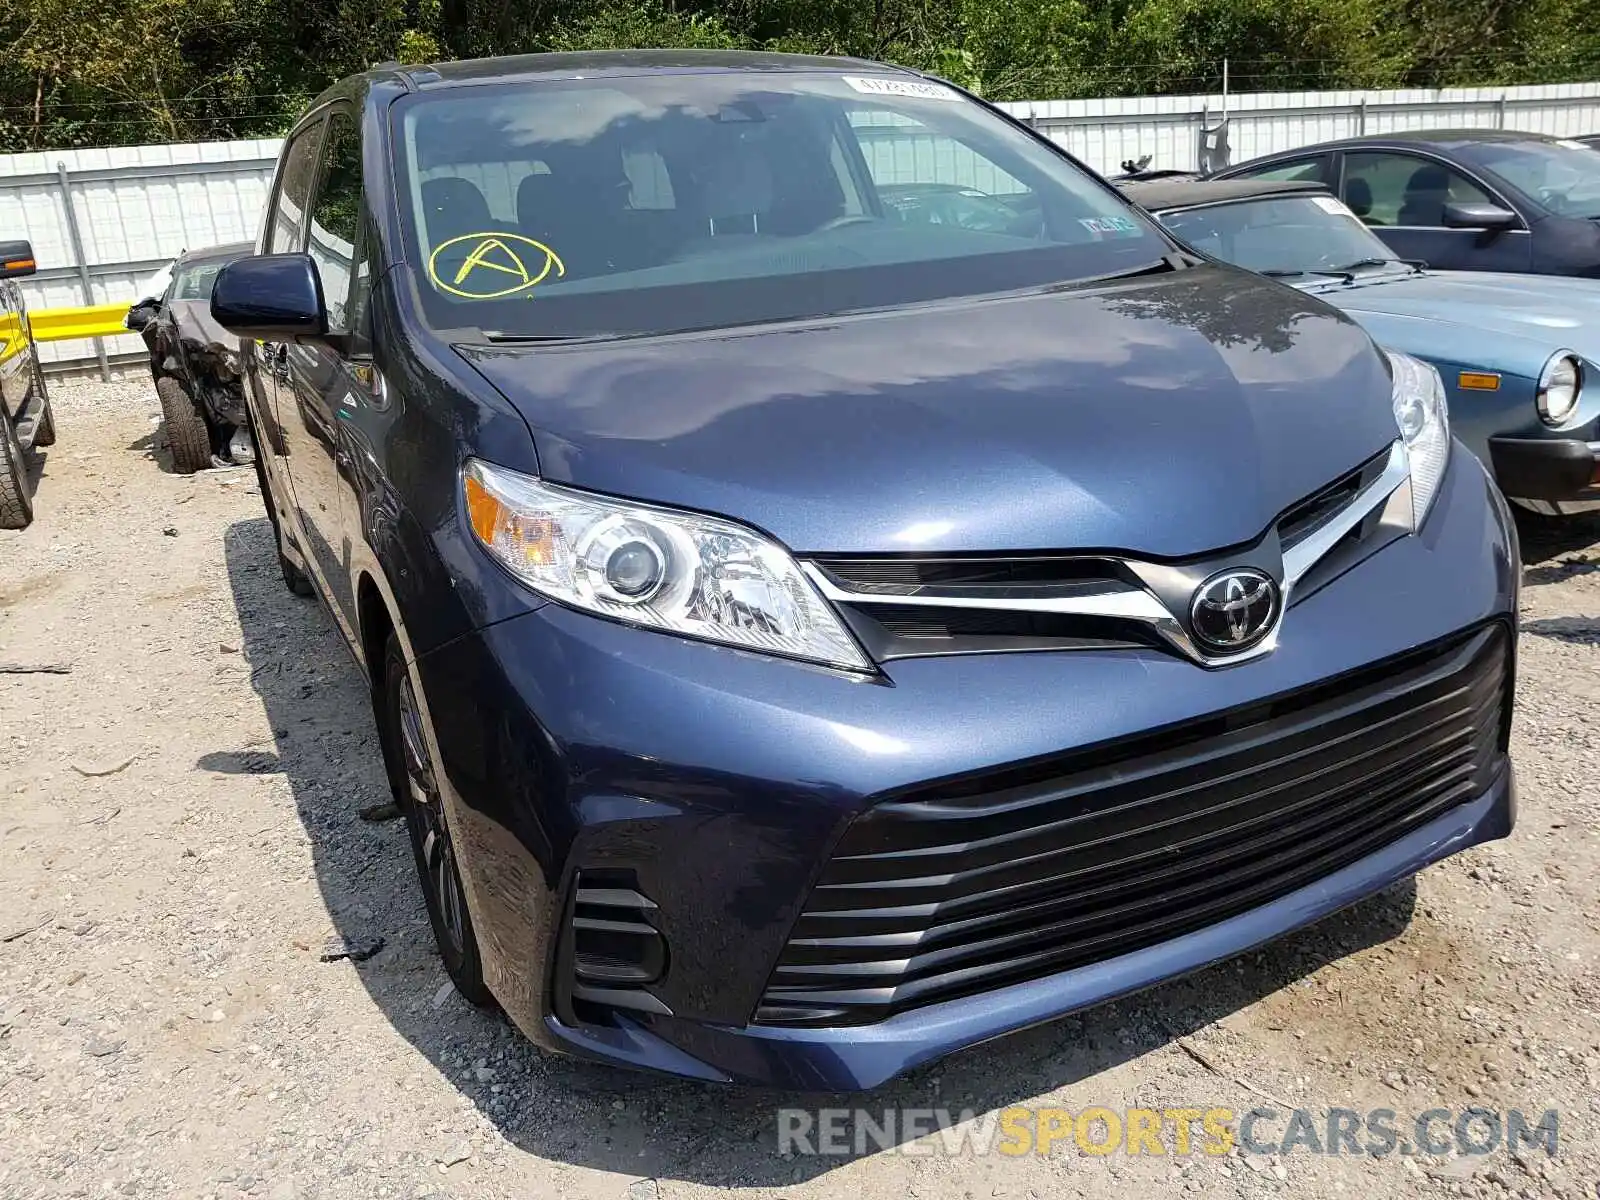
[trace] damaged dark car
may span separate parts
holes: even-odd
[[[185,252],[172,264],[170,281],[161,295],[143,297],[131,307],[124,324],[141,335],[150,353],[150,367],[160,401],[174,471],[188,475],[208,467],[244,464],[254,461],[254,448],[245,414],[238,353],[239,339],[215,323],[210,314],[209,303],[213,280],[224,265],[253,252],[253,243],[243,242]]]

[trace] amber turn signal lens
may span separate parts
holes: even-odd
[[[505,506],[476,479],[469,475],[464,482],[466,503],[470,523],[477,536],[486,544],[492,544],[495,531]]]
[[[485,546],[519,565],[546,566],[555,561],[555,527],[549,519],[520,512],[500,498],[472,473],[464,475],[463,487],[468,519],[474,533]]]

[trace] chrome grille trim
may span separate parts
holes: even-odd
[[[1400,487],[1406,485],[1408,493],[1410,477],[1408,453],[1403,442],[1398,439],[1391,445],[1387,462],[1381,475],[1358,493],[1347,506],[1332,516],[1322,525],[1286,550],[1283,555],[1284,572],[1282,584],[1284,608],[1290,603],[1293,589],[1333,548],[1336,544]]]
[[[1382,472],[1322,523],[1281,552],[1281,571],[1275,572],[1282,596],[1272,630],[1257,644],[1240,653],[1222,656],[1206,654],[1192,639],[1182,621],[1158,596],[1151,582],[1164,565],[1099,553],[1089,557],[1115,566],[1148,584],[1141,588],[1117,581],[992,588],[931,584],[875,584],[868,588],[849,587],[834,579],[815,562],[801,562],[802,569],[826,599],[870,613],[873,607],[886,605],[1021,612],[1117,619],[1143,624],[1184,657],[1204,666],[1230,666],[1272,653],[1297,586],[1352,531],[1377,510],[1397,517],[1402,509],[1409,524],[1409,458],[1402,440],[1392,442]]]

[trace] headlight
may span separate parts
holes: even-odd
[[[1436,496],[1448,463],[1451,441],[1444,388],[1439,374],[1433,366],[1406,354],[1386,350],[1392,371],[1392,399],[1396,421],[1408,452],[1413,512],[1413,530],[1420,530]]]
[[[1582,383],[1582,367],[1576,356],[1567,351],[1560,351],[1549,360],[1540,375],[1536,395],[1536,406],[1542,420],[1549,425],[1560,425],[1570,418],[1578,405]]]
[[[464,504],[469,524],[480,543],[513,575],[547,598],[623,622],[753,650],[859,670],[871,669],[869,662],[834,612],[783,547],[742,525],[712,517],[637,504],[558,487],[525,475],[472,459],[463,473]]]

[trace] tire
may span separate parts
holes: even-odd
[[[34,445],[38,447],[50,447],[56,443],[57,435],[47,388],[42,368],[35,347],[31,351],[32,390],[39,400],[41,408],[36,427],[34,439]]]
[[[38,447],[49,447],[55,445],[57,440],[57,433],[54,423],[53,414],[48,398],[44,399],[42,411],[39,416],[35,430],[34,445]]]
[[[456,989],[471,1003],[484,1009],[497,1006],[483,978],[482,961],[464,893],[443,803],[436,782],[437,774],[423,729],[414,686],[397,637],[391,633],[385,647],[381,692],[377,694],[382,745],[392,789],[398,807],[404,814],[428,913],[443,964]]]
[[[259,449],[261,443],[257,433],[254,417],[246,404],[246,416],[252,439],[258,448],[253,464],[258,483],[258,487],[273,534],[273,545],[285,586],[293,595],[310,598],[314,593],[314,587],[309,577],[284,554],[282,547],[282,533],[272,490]]]
[[[165,374],[156,383],[175,472],[187,475],[208,468],[211,464],[211,444],[209,431],[197,405],[178,379]]]
[[[25,529],[33,521],[33,508],[28,486],[27,465],[21,445],[9,416],[0,407],[0,529]]]

